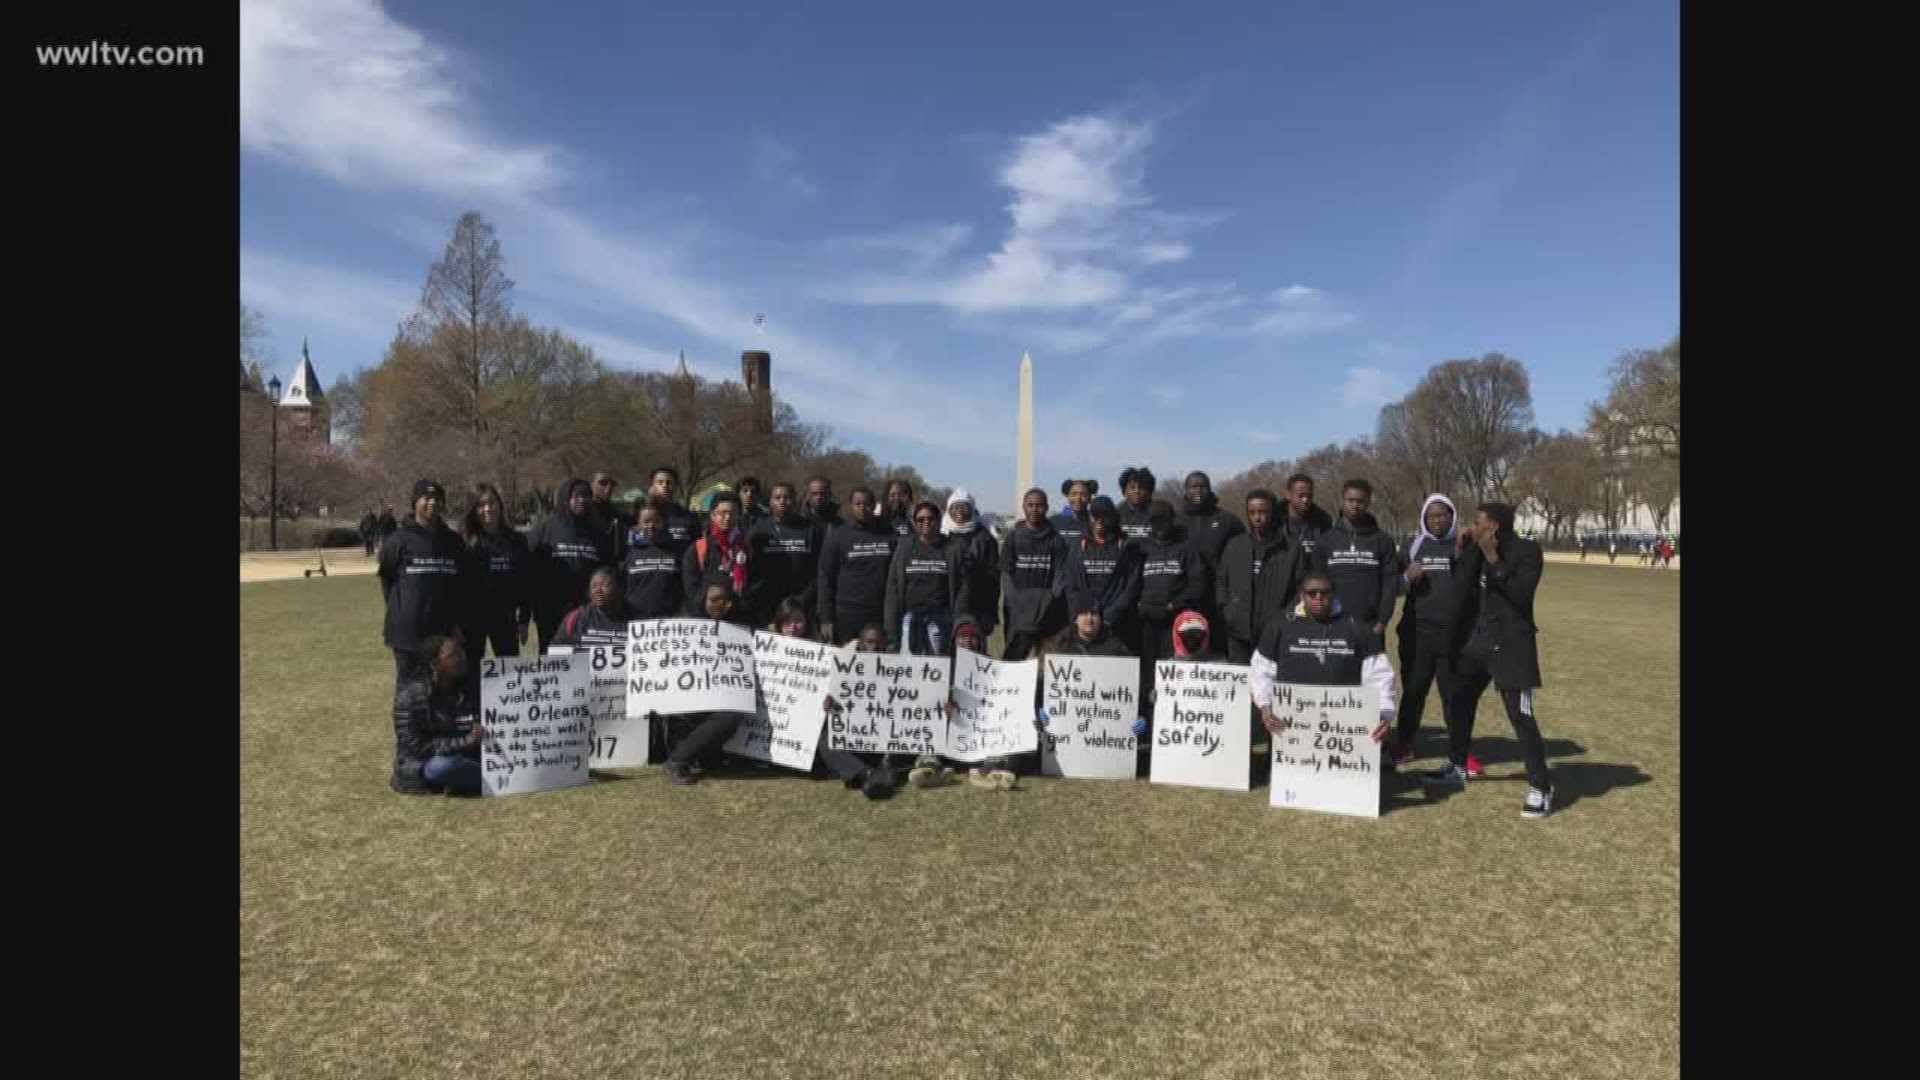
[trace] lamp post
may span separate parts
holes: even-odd
[[[270,478],[269,513],[270,549],[277,551],[277,417],[282,385],[276,376],[269,379],[267,386],[267,395],[270,412]]]

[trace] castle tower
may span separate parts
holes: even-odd
[[[767,351],[749,350],[742,353],[742,380],[752,403],[753,434],[766,435],[772,432],[772,399],[770,383],[771,354]]]
[[[328,422],[325,411],[324,392],[310,359],[307,342],[303,339],[302,358],[283,394],[279,405],[285,412],[287,432],[314,438],[324,442],[329,439]]]

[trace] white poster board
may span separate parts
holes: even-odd
[[[829,748],[863,753],[938,754],[944,741],[950,660],[938,657],[917,657],[902,653],[855,652],[842,649],[834,652],[835,671],[831,695],[839,707],[828,716]]]
[[[650,727],[643,713],[634,714],[629,711],[628,664],[628,646],[624,644],[596,646],[580,651],[589,668],[589,697],[592,719],[590,768],[640,768],[648,763]]]
[[[1156,783],[1240,791],[1250,791],[1251,714],[1249,704],[1248,667],[1234,665],[1171,660],[1155,662],[1155,710],[1153,719],[1150,781]]]
[[[1139,659],[1127,657],[1048,656],[1044,669],[1044,705],[1048,713],[1047,732],[1040,749],[1043,775],[1095,779],[1132,779],[1137,771],[1137,741],[1131,726],[1142,710],[1138,701]]]
[[[741,725],[723,747],[731,753],[801,771],[811,770],[825,713],[825,699],[833,684],[836,655],[853,653],[807,639],[788,637],[760,631],[754,633],[755,663],[758,692],[756,715]]]
[[[643,718],[649,710],[668,715],[701,712],[754,712],[756,695],[753,662],[753,632],[747,628],[710,619],[663,619],[630,621],[628,646],[630,713]]]
[[[1376,687],[1335,687],[1277,683],[1273,688],[1273,712],[1276,719],[1287,718],[1289,726],[1273,739],[1273,761],[1269,798],[1272,806],[1375,818],[1381,815],[1381,747],[1370,738],[1379,721],[1379,696]]]
[[[960,647],[954,662],[952,696],[955,706],[940,753],[955,760],[972,763],[1037,751],[1039,743],[1035,722],[1035,698],[1039,661],[1032,659],[1021,661],[998,660]]]
[[[488,733],[482,747],[483,793],[489,796],[523,794],[587,783],[591,714],[588,662],[586,655],[486,658],[482,661],[481,720]]]

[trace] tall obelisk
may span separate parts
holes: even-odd
[[[1033,488],[1033,366],[1030,354],[1023,353],[1020,372],[1020,391],[1016,459],[1016,489],[1012,515],[1018,520],[1022,511],[1022,500],[1026,491]]]

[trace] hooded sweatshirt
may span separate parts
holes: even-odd
[[[1001,547],[988,528],[981,523],[974,500],[965,488],[954,490],[947,503],[947,513],[942,516],[941,533],[962,546],[970,601],[969,612],[977,621],[984,639],[991,634],[998,622],[1001,592]],[[975,507],[975,514],[964,526],[952,522],[951,511],[955,505],[962,502]]]
[[[466,549],[470,586],[466,620],[469,640],[475,640],[475,634],[508,626],[528,624],[532,617],[533,580],[531,559],[526,536],[509,526],[504,526],[496,533],[482,533],[471,540]]]
[[[859,627],[841,626],[838,613],[844,611],[867,622],[879,618],[884,612],[889,570],[898,538],[888,523],[871,517],[864,527],[849,521],[839,524],[826,535],[819,557],[817,598],[819,622],[833,624],[848,637],[858,633]]]
[[[1342,605],[1353,617],[1369,626],[1385,624],[1390,620],[1396,594],[1399,571],[1397,546],[1390,535],[1380,529],[1372,514],[1364,514],[1357,523],[1350,523],[1343,517],[1322,535],[1315,551],[1315,558],[1333,579]]]
[[[815,551],[823,550],[824,542],[831,531],[844,523],[838,503],[829,499],[817,513],[812,512],[803,502],[796,512],[799,517],[799,524],[815,532]]]
[[[1000,587],[1007,604],[1008,633],[1035,633],[1058,625],[1064,612],[1069,554],[1069,546],[1049,519],[1036,530],[1023,520],[1012,527],[1000,554]]]
[[[703,530],[705,520],[701,515],[697,515],[677,501],[657,502],[654,504],[660,508],[664,533],[660,546],[677,556],[683,555]]]
[[[897,633],[902,616],[909,613],[919,616],[944,613],[951,617],[973,614],[969,601],[965,547],[962,543],[937,534],[930,544],[916,536],[898,542],[891,560],[885,593],[883,623],[891,635]]]
[[[625,609],[632,621],[678,617],[685,607],[685,590],[680,559],[666,548],[643,542],[644,536],[631,536],[621,563]]]
[[[1164,540],[1149,536],[1137,543],[1141,558],[1141,584],[1139,606],[1142,616],[1151,622],[1165,624],[1182,612],[1200,607],[1200,599],[1210,594],[1207,564],[1191,543],[1187,535],[1176,526]]]
[[[1249,686],[1254,704],[1262,708],[1272,705],[1274,683],[1332,686],[1372,685],[1379,690],[1380,717],[1390,719],[1395,711],[1393,670],[1384,653],[1375,650],[1370,626],[1348,615],[1338,599],[1327,622],[1312,619],[1303,602],[1268,627],[1250,661]]]
[[[1090,532],[1090,515],[1084,513],[1076,515],[1069,507],[1049,519],[1056,532],[1069,547],[1075,546],[1082,537]]]
[[[1246,527],[1237,516],[1219,507],[1217,495],[1210,491],[1198,506],[1188,500],[1181,505],[1181,521],[1190,543],[1208,563],[1209,567],[1218,567],[1223,550],[1229,541],[1246,532]]]
[[[1077,628],[1068,634],[1064,642],[1054,651],[1054,655],[1116,657],[1129,657],[1133,655],[1103,623],[1099,635],[1092,639],[1082,638]]]
[[[1078,606],[1084,597],[1090,597],[1099,608],[1108,627],[1127,627],[1138,615],[1138,605],[1141,587],[1141,564],[1139,552],[1121,536],[1110,536],[1104,545],[1096,542],[1090,529],[1077,546],[1069,547],[1066,589],[1070,606]]]
[[[1150,499],[1136,509],[1130,503],[1123,501],[1117,505],[1121,533],[1130,545],[1137,546],[1149,536],[1151,531],[1148,519],[1152,500]]]
[[[386,602],[383,639],[390,649],[411,649],[427,636],[452,633],[466,619],[471,562],[459,537],[441,522],[423,529],[411,515],[382,543],[378,558],[378,575]]]
[[[570,646],[577,649],[624,644],[628,641],[628,618],[605,612],[589,603],[583,603],[575,608],[564,618],[554,640],[544,644],[558,646]]]
[[[1459,528],[1457,510],[1446,534],[1437,537],[1425,530],[1426,511],[1437,502],[1454,509],[1452,501],[1442,493],[1429,494],[1420,510],[1421,532],[1409,542],[1403,561],[1406,566],[1421,565],[1425,575],[1407,586],[1400,625],[1403,636],[1414,630],[1430,634],[1444,634],[1452,625],[1460,603],[1460,582],[1455,572],[1459,559],[1455,549]]]
[[[1268,534],[1262,538],[1250,529],[1230,539],[1221,555],[1216,577],[1215,601],[1231,637],[1250,644],[1259,641],[1268,622],[1280,616],[1296,591],[1300,552],[1277,521],[1270,521]]]
[[[576,519],[569,509],[569,497],[574,488],[589,491],[586,480],[572,479],[559,486],[553,513],[537,530],[529,546],[534,569],[534,613],[543,628],[555,625],[564,614],[585,600],[588,582],[594,569],[614,562],[609,536],[599,530],[590,510]]]
[[[796,597],[810,613],[815,609],[819,559],[818,537],[813,529],[790,514],[784,522],[769,516],[761,519],[748,530],[747,539],[755,576],[751,606],[755,612],[764,612],[769,616],[781,602]]]
[[[1189,611],[1181,615],[1174,621],[1172,634],[1173,658],[1185,661],[1215,663],[1224,661],[1226,657],[1213,646],[1210,624],[1204,615],[1196,611]],[[1197,648],[1190,649],[1186,644],[1182,631],[1196,629],[1200,631],[1201,639]]]
[[[1293,519],[1290,503],[1280,508],[1277,518],[1279,526],[1288,533],[1290,543],[1300,548],[1305,559],[1318,568],[1318,537],[1333,527],[1333,519],[1327,512],[1316,504],[1310,506],[1303,521],[1297,522]]]

